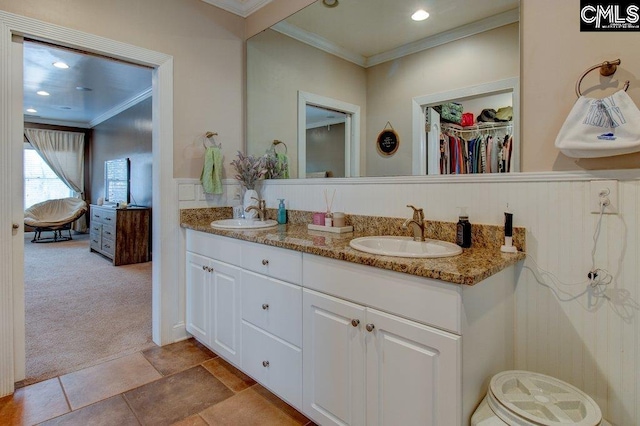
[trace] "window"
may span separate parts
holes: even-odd
[[[34,149],[29,144],[25,144],[24,155],[24,207],[25,209],[37,203],[51,199],[71,197],[75,193],[62,182]]]

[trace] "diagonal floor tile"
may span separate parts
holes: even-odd
[[[15,390],[14,394],[0,399],[0,424],[5,425],[32,425],[66,413],[70,410],[64,395],[63,390],[58,378],[54,378]]]
[[[125,393],[125,397],[138,418],[143,424],[156,426],[172,424],[204,410],[214,404],[233,396],[233,392],[229,389],[202,366],[197,366],[184,371],[161,379]]]
[[[252,387],[236,394],[232,397],[201,412],[200,415],[208,424],[219,426],[234,426],[238,425],[249,426],[253,425],[258,426],[296,426],[305,425],[307,421],[303,423],[295,420],[280,409],[270,401],[263,397]]]
[[[152,348],[144,351],[143,354],[149,361],[161,374],[165,376],[185,370],[217,356],[216,355],[194,339],[187,340],[160,347]]]
[[[210,426],[198,415],[194,415],[172,424],[172,426]]]
[[[267,389],[259,384],[256,385],[251,388],[256,391],[260,395],[281,410],[291,417],[300,424],[305,425],[311,421],[301,413],[287,403],[283,400],[278,397]]]
[[[256,384],[254,380],[221,358],[219,357],[205,362],[201,365],[204,367],[228,387],[235,392],[239,392],[247,388]]]
[[[97,426],[139,426],[137,419],[121,395],[115,396],[53,419],[40,424],[39,426],[82,426],[86,425]]]
[[[72,409],[75,410],[158,379],[162,377],[140,353],[133,354],[62,376],[60,378]]]

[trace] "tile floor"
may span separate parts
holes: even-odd
[[[156,347],[19,389],[13,395],[0,399],[0,425],[178,425],[182,426],[231,425],[271,425],[276,426],[315,425],[310,420],[244,374],[194,340],[191,339],[163,347]]]

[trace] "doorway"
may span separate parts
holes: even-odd
[[[120,200],[143,207],[137,214],[143,214],[152,203],[152,127],[151,68],[26,39],[22,42],[24,62],[23,70],[26,143],[24,169],[25,209],[37,203],[58,198],[81,197],[90,205],[93,214],[100,199]],[[47,244],[33,244],[25,237],[25,378],[20,384],[27,385],[65,374],[110,359],[155,346],[151,340],[151,263],[115,267],[109,258],[90,252],[89,246],[101,243],[101,225],[93,221],[89,211],[68,235],[80,230],[70,240]],[[126,159],[125,184],[119,198],[110,198],[105,183],[106,165]],[[126,211],[110,211],[122,218],[136,215],[131,207]],[[134,238],[144,234],[145,244],[134,243],[147,251],[147,231],[139,230]],[[115,239],[104,238],[104,246],[115,247]],[[74,134],[74,144],[62,141]],[[110,227],[107,236],[115,236],[115,228]],[[120,237],[119,254],[124,251]],[[37,95],[37,91],[46,91],[46,96]]]
[[[24,300],[23,263],[24,235],[21,224],[23,219],[22,196],[22,144],[10,143],[21,138],[23,125],[22,108],[22,48],[13,38],[23,36],[152,67],[153,71],[153,141],[153,186],[152,225],[153,242],[152,325],[154,342],[160,345],[175,341],[179,331],[174,327],[177,308],[169,301],[178,300],[178,261],[173,244],[163,243],[167,238],[179,240],[178,212],[175,203],[177,189],[171,173],[160,174],[160,170],[173,170],[173,61],[171,56],[9,13],[0,11],[0,56],[0,92],[7,94],[0,101],[0,143],[0,176],[3,183],[0,193],[0,271],[0,310],[2,317],[0,324],[0,395],[13,393],[15,382],[24,378],[25,370],[24,355]]]
[[[308,113],[309,108],[311,112],[334,112],[336,116],[331,120],[339,119],[344,126],[344,170],[341,169],[341,177],[360,177],[360,106],[351,104],[327,97],[299,91],[298,96],[298,178],[307,178],[307,151],[308,147],[307,134],[313,115]],[[325,121],[323,125],[331,125],[332,121]],[[317,177],[312,174],[308,177]]]

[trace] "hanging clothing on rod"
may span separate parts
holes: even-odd
[[[440,138],[440,174],[446,174],[501,173],[510,172],[512,168],[512,152],[513,148],[512,123],[483,123],[478,125],[465,127],[442,123]]]

